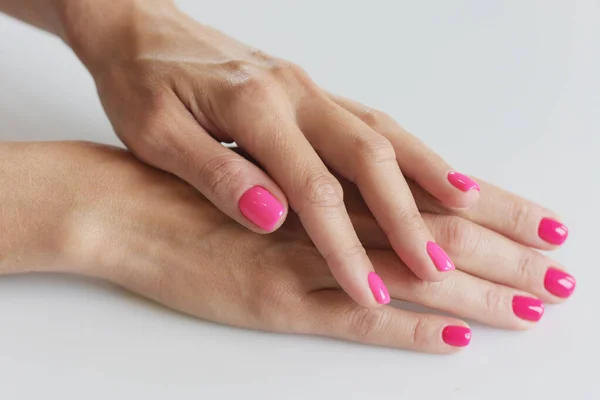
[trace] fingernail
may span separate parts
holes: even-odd
[[[544,304],[539,300],[534,298],[523,296],[518,295],[513,297],[512,305],[513,311],[515,315],[522,319],[535,322],[539,321],[542,317],[544,312]]]
[[[480,191],[480,187],[476,181],[465,175],[457,172],[452,171],[448,174],[447,178],[450,183],[457,188],[463,192],[467,192],[473,189],[479,191]]]
[[[547,271],[544,281],[544,285],[546,289],[552,294],[558,297],[564,298],[568,298],[573,292],[575,290],[576,282],[573,276],[563,271],[556,268],[550,267]]]
[[[454,265],[449,257],[440,246],[435,243],[430,241],[426,245],[427,252],[434,264],[439,271],[445,272],[450,271],[455,269]]]
[[[267,231],[271,231],[277,224],[285,212],[285,207],[268,191],[264,188],[259,186],[255,186],[244,193],[240,199],[239,204],[239,208],[243,215],[260,228]]]
[[[471,331],[468,327],[460,326],[446,326],[442,332],[442,338],[445,343],[457,347],[463,347],[467,346],[470,342],[471,338]]]
[[[374,272],[370,272],[368,276],[368,282],[371,290],[376,300],[380,304],[387,304],[391,301],[389,293],[384,283],[380,277]]]
[[[540,222],[538,230],[539,237],[548,243],[556,245],[560,245],[564,243],[568,236],[568,228],[563,224],[553,219],[547,218],[543,218]]]

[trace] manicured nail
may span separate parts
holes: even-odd
[[[445,272],[450,271],[455,269],[454,265],[449,257],[440,246],[435,243],[431,241],[427,243],[426,250],[434,264],[439,271]]]
[[[544,304],[539,300],[534,298],[523,296],[518,295],[513,297],[512,305],[513,311],[515,315],[522,319],[535,322],[539,321],[542,317],[544,312]]]
[[[463,192],[467,192],[473,189],[479,191],[480,191],[480,187],[476,181],[465,175],[454,171],[448,174],[447,178],[450,183],[457,188]]]
[[[285,211],[285,207],[268,191],[264,188],[259,186],[255,186],[244,193],[240,199],[239,203],[239,207],[242,214],[260,228],[267,231],[271,231],[278,223]]]
[[[368,276],[368,282],[371,290],[376,300],[380,304],[386,304],[390,303],[390,296],[388,291],[384,283],[380,277],[374,272],[370,272]]]
[[[564,298],[568,298],[573,292],[575,288],[576,284],[575,278],[565,272],[556,268],[550,267],[547,271],[544,281],[544,285],[546,289],[552,294],[558,297]]]
[[[539,237],[548,243],[556,245],[560,245],[564,243],[568,236],[568,228],[563,224],[553,219],[547,218],[543,218],[540,222],[538,230]]]
[[[460,326],[446,326],[442,332],[442,338],[445,343],[457,347],[463,347],[467,346],[470,342],[471,338],[471,331],[468,327]]]

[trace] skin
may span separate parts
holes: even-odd
[[[285,213],[273,231],[283,225],[290,206],[341,286],[360,306],[378,307],[367,283],[367,276],[374,268],[353,226],[346,206],[341,178],[355,184],[395,252],[419,278],[429,281],[440,281],[448,274],[437,270],[427,253],[426,244],[435,239],[418,210],[406,179],[414,181],[449,209],[468,209],[478,201],[479,191],[462,192],[448,182],[447,175],[452,169],[445,161],[383,113],[327,92],[315,84],[301,67],[245,45],[208,26],[198,23],[178,10],[170,0],[0,0],[0,10],[60,36],[75,52],[93,76],[102,102],[115,131],[132,153],[148,164],[169,172],[188,182],[224,213],[251,231],[268,234],[240,212],[239,200],[246,191],[255,186],[263,186],[284,205]],[[219,143],[234,141],[261,165],[262,169]]]
[[[44,143],[0,143],[0,211],[0,275],[38,271],[82,274],[104,279],[184,313],[215,322],[257,330],[318,335],[376,345],[436,353],[449,353],[460,350],[443,342],[441,332],[448,325],[468,326],[463,317],[501,328],[526,330],[535,324],[516,317],[510,306],[513,295],[536,296],[549,304],[563,301],[546,291],[542,282],[548,266],[562,268],[559,263],[531,249],[539,217],[552,215],[548,210],[484,182],[479,204],[467,211],[449,210],[413,181],[411,187],[428,229],[456,260],[457,268],[443,282],[420,281],[398,257],[354,184],[343,180],[350,217],[378,273],[387,281],[391,296],[452,314],[459,318],[405,311],[391,306],[363,308],[346,295],[297,218],[292,214],[281,228],[271,235],[259,235],[232,221],[190,185],[176,177],[142,163],[124,149],[82,142],[53,142]]]

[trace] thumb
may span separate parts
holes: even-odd
[[[224,146],[209,135],[188,112],[169,110],[168,115],[163,113],[164,118],[155,118],[160,123],[152,125],[151,132],[147,132],[142,152],[132,148],[133,152],[146,162],[168,172],[173,173],[193,186],[223,212],[247,228],[258,233],[267,233],[275,231],[283,224],[287,215],[288,203],[284,194],[278,186],[264,171],[231,149]]]

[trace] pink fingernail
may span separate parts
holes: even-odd
[[[512,305],[513,311],[515,315],[522,319],[535,322],[539,321],[542,317],[544,312],[544,305],[539,299],[523,296],[518,295],[513,297]]]
[[[260,228],[267,231],[271,231],[277,224],[285,212],[285,207],[268,191],[264,188],[259,186],[255,186],[244,193],[240,199],[239,203],[239,207],[242,214]]]
[[[543,218],[540,222],[538,230],[538,234],[540,238],[549,243],[556,245],[560,245],[564,243],[568,236],[568,228],[563,224],[553,219],[549,218]]]
[[[468,327],[460,326],[446,326],[442,332],[442,338],[445,343],[457,347],[463,347],[467,346],[470,342],[471,338],[471,331]]]
[[[455,269],[454,265],[449,257],[440,246],[435,243],[431,241],[427,243],[426,250],[434,264],[439,271],[445,272],[450,271]]]
[[[380,304],[386,304],[390,303],[391,299],[388,291],[384,283],[380,277],[374,272],[370,272],[368,276],[368,282],[371,290],[376,300]]]
[[[575,290],[576,282],[573,276],[563,271],[556,268],[550,267],[547,271],[544,281],[544,285],[547,290],[554,295],[558,297],[564,298],[568,298],[573,292]]]
[[[447,178],[450,183],[457,188],[463,192],[467,192],[473,189],[479,191],[480,191],[480,187],[476,181],[465,175],[457,172],[452,171],[448,174]]]

